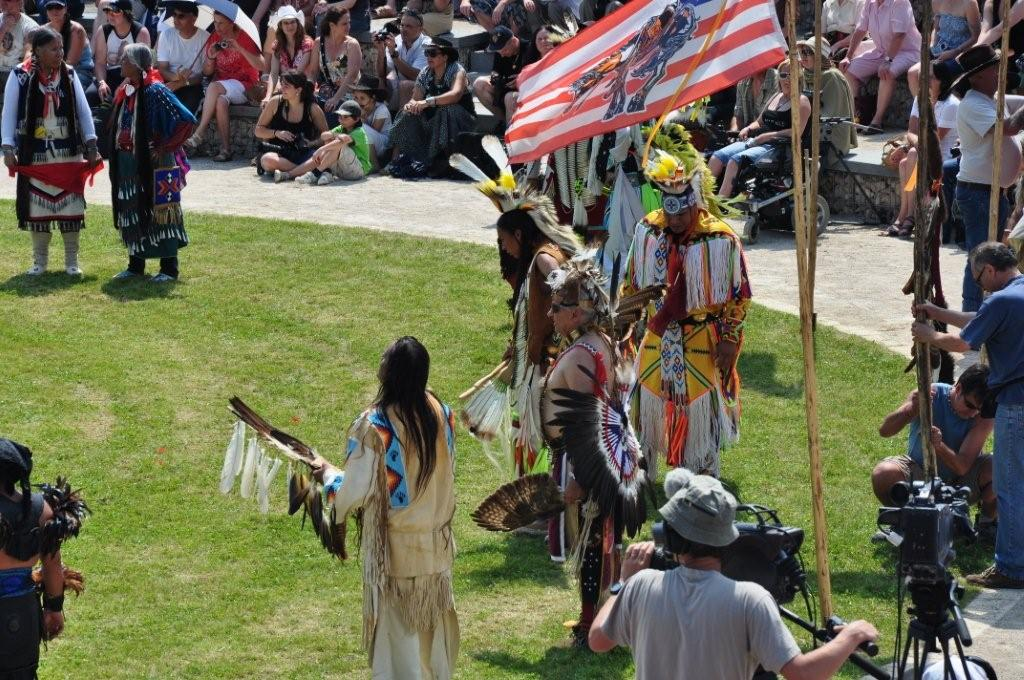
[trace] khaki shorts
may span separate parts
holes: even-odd
[[[992,458],[991,454],[980,453],[969,471],[961,477],[943,481],[954,486],[967,486],[970,491],[969,501],[973,504],[980,500],[979,476],[982,464],[987,460]],[[905,479],[908,483],[925,480],[925,472],[922,466],[906,455],[887,457],[884,461],[893,463],[899,466],[904,475]]]

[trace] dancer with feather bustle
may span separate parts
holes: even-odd
[[[564,347],[547,375],[543,396],[544,433],[553,455],[553,473],[564,492],[565,512],[550,521],[549,545],[553,559],[568,559],[580,582],[581,614],[571,633],[574,644],[584,646],[600,599],[618,578],[623,532],[634,537],[645,519],[645,506],[642,491],[646,483],[646,463],[624,407],[634,383],[631,367],[620,354],[615,341],[605,333],[613,327],[612,310],[604,277],[590,258],[582,257],[564,264],[549,276],[548,283],[552,293],[549,315]]]
[[[687,133],[676,125],[669,132],[660,134],[654,143],[659,147],[645,169],[646,176],[662,193],[662,208],[650,213],[636,226],[625,279],[626,294],[659,283],[669,287],[665,298],[648,306],[646,332],[638,348],[637,373],[640,380],[638,430],[648,456],[666,454],[669,466],[683,466],[698,474],[718,476],[720,450],[738,438],[740,413],[739,396],[740,382],[736,364],[743,338],[743,324],[752,297],[740,239],[722,219],[723,207],[713,193],[713,180],[700,154],[690,145]]]
[[[540,396],[543,378],[557,351],[554,327],[547,315],[551,297],[546,278],[582,247],[571,228],[558,223],[551,199],[537,192],[524,183],[517,183],[510,171],[507,157],[497,137],[484,137],[483,146],[502,173],[495,182],[463,156],[456,154],[451,157],[452,166],[480,182],[476,187],[491,200],[502,214],[497,221],[498,245],[507,270],[503,273],[513,286],[513,335],[505,356],[512,363],[508,397],[512,414],[512,456],[516,476],[547,471],[550,464],[544,447],[540,413]]]
[[[361,555],[363,563],[363,640],[374,678],[445,679],[452,676],[459,645],[459,629],[454,604],[452,573],[455,550],[451,524],[454,513],[454,422],[451,410],[427,389],[429,353],[417,339],[403,336],[384,352],[378,374],[380,386],[375,404],[356,419],[349,430],[344,472],[317,456],[311,463],[314,475],[322,484],[341,528],[349,515],[361,509]]]

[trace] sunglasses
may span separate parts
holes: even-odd
[[[550,307],[552,313],[557,313],[567,309],[578,307],[578,303],[561,303],[551,302]]]
[[[117,8],[107,7],[102,10],[104,13],[108,14],[115,13],[119,14],[123,11]]]
[[[779,72],[778,77],[781,80],[788,80],[790,76],[788,72]]]
[[[438,50],[434,49],[427,49],[429,50],[424,50],[424,53],[426,57],[435,57],[440,55],[442,53]]]
[[[981,287],[981,280],[984,274],[985,269],[984,265],[973,278],[975,283],[979,287]]]

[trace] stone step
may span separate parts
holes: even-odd
[[[484,74],[492,72],[494,64],[494,54],[483,50],[478,50],[470,53],[469,63],[467,70]]]

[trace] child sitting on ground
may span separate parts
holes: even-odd
[[[360,105],[363,128],[370,143],[371,162],[374,169],[379,169],[378,159],[384,157],[388,146],[389,134],[392,124],[392,118],[386,103],[388,99],[388,93],[386,89],[380,87],[380,81],[376,77],[363,75],[358,83],[351,88],[354,99]]]
[[[346,100],[337,111],[340,125],[321,135],[322,145],[309,160],[298,167],[295,172],[304,173],[297,176],[297,181],[321,186],[331,184],[337,178],[348,180],[358,180],[364,178],[372,169],[370,158],[370,146],[361,122],[361,110],[358,103],[352,100]]]

